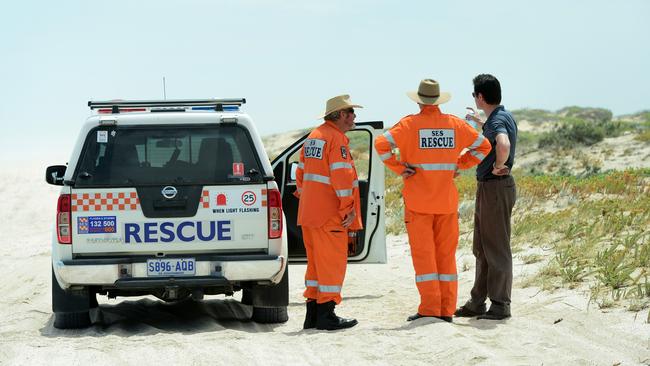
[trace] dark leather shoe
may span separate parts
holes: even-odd
[[[454,316],[459,317],[470,317],[481,316],[485,314],[486,314],[486,307],[484,303],[478,310],[473,310],[467,302],[466,304],[462,306],[455,311]]]
[[[306,302],[306,311],[305,320],[303,325],[303,329],[311,329],[316,327],[317,319],[317,305],[316,300],[313,300],[309,299],[311,300]]]
[[[335,314],[334,310],[336,303],[333,301],[322,304],[317,304],[317,317],[316,328],[320,330],[334,330],[350,328],[358,324],[358,321],[355,319],[348,319],[339,317]]]
[[[478,316],[477,319],[494,320],[503,320],[511,317],[511,314],[507,313],[500,313],[494,312],[490,310],[483,315]]]

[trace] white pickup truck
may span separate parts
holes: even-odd
[[[296,225],[297,199],[293,196],[297,158],[305,136],[291,146],[271,163],[251,118],[240,110],[246,99],[208,99],[203,100],[125,101],[92,101],[88,103],[92,113],[83,125],[67,165],[49,166],[46,171],[46,182],[61,186],[52,241],[52,304],[56,328],[81,328],[91,325],[90,310],[97,307],[96,294],[110,297],[152,295],[166,301],[176,301],[190,297],[200,301],[204,295],[231,294],[243,289],[242,302],[253,306],[252,320],[263,323],[287,322],[288,286],[288,261],[304,262],[306,258],[300,230]],[[371,147],[373,139],[384,128],[381,122],[360,123],[348,135],[359,150],[360,190],[362,195],[364,231],[349,243],[349,263],[386,263],[383,209],[384,171],[379,158]]]

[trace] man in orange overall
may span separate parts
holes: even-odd
[[[420,294],[420,303],[417,313],[407,318],[408,322],[423,317],[435,317],[451,323],[456,308],[457,296],[457,277],[455,253],[458,241],[458,193],[453,180],[459,169],[466,169],[479,164],[491,149],[489,141],[461,119],[441,112],[438,106],[450,100],[450,93],[440,92],[439,84],[430,78],[421,81],[418,91],[406,93],[410,98],[419,104],[421,113],[405,116],[398,123],[375,140],[375,148],[386,166],[404,178],[403,196],[405,207],[405,219],[415,272],[416,285]],[[400,160],[392,152],[399,148]],[[464,148],[469,150],[461,155]]]
[[[298,223],[301,227],[307,256],[307,267],[305,275],[306,318],[304,324],[304,329],[313,328],[331,330],[347,328],[357,325],[357,320],[338,317],[334,311],[335,306],[341,302],[341,292],[347,264],[348,232],[362,229],[357,174],[348,144],[349,140],[345,133],[354,127],[355,112],[353,108],[363,108],[350,102],[349,95],[341,95],[327,100],[323,124],[313,130],[305,141],[301,150],[300,161],[296,174],[297,184],[296,196],[299,198]]]

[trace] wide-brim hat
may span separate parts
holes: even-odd
[[[420,82],[419,87],[417,91],[407,92],[407,96],[414,101],[420,104],[427,105],[437,105],[442,104],[448,102],[451,98],[451,94],[446,92],[441,92],[439,84],[437,81],[430,79],[425,79]]]
[[[353,104],[350,100],[350,96],[346,94],[340,95],[329,99],[326,104],[325,112],[317,118],[323,118],[333,112],[334,112],[349,108],[364,108],[360,105]]]

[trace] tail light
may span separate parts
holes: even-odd
[[[71,198],[69,194],[60,194],[57,205],[57,228],[57,236],[59,244],[71,244]]]
[[[268,217],[269,223],[268,233],[269,239],[281,238],[282,234],[282,208],[281,197],[280,192],[276,189],[269,189],[268,192]]]

